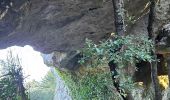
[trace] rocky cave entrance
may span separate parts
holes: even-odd
[[[14,56],[17,56],[17,54],[19,58],[21,62],[21,63],[25,76],[29,76],[25,79],[28,80],[32,80],[41,81],[41,80],[49,70],[49,67],[48,67],[44,64],[43,59],[40,52],[34,50],[31,46],[27,45],[23,47],[15,46],[9,47],[5,49],[1,49],[0,51],[0,55],[1,55],[0,59],[3,60],[7,57],[9,51],[11,51]]]
[[[53,71],[51,70],[53,69],[44,64],[44,61],[42,53],[39,52],[34,50],[31,46],[27,45],[23,47],[16,46],[12,46],[5,49],[0,49],[0,92],[5,94],[7,92],[2,91],[2,86],[4,79],[9,77],[10,78],[9,83],[11,82],[12,83],[13,81],[11,80],[19,80],[13,83],[13,86],[19,88],[18,82],[21,81],[19,78],[12,78],[10,77],[12,76],[16,77],[16,73],[15,72],[19,71],[17,66],[20,66],[22,70],[21,71],[23,80],[22,83],[25,89],[25,93],[28,97],[29,99],[34,100],[51,100],[54,98],[56,85],[56,78]],[[7,91],[9,92],[8,95],[11,95],[7,87],[6,90]],[[12,71],[11,68],[14,68],[15,66],[15,71]],[[6,67],[3,63],[4,61],[7,65]],[[18,58],[19,60],[19,62],[15,59]],[[11,75],[8,73],[11,72]],[[1,95],[0,98],[1,99],[2,99]],[[8,97],[2,96],[6,98]],[[14,87],[10,88],[13,89],[13,88]]]

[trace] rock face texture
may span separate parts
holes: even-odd
[[[77,50],[81,49],[83,46],[86,38],[91,39],[96,42],[109,37],[110,33],[115,31],[114,30],[113,8],[112,5],[111,0],[0,0],[0,49],[6,48],[10,46],[16,45],[20,46],[29,45],[33,46],[35,50],[37,50],[43,53],[50,54],[48,55],[44,55],[45,59],[47,59],[45,63],[50,66],[60,67],[70,69],[75,69],[77,64],[76,60],[79,56]],[[148,9],[147,5],[149,0],[124,0],[126,9],[127,15],[126,23],[132,23],[128,18],[135,16],[133,20],[137,20],[132,24],[128,24],[127,29],[127,34],[147,34],[147,24],[148,18],[147,13]],[[156,17],[155,29],[153,30],[157,33],[165,25],[170,21],[170,0],[158,0],[156,11],[157,12]],[[70,95],[69,97],[68,91],[60,77],[56,73],[56,77],[60,83],[57,85],[56,90],[60,92],[55,96],[56,100],[70,100]],[[63,95],[59,95],[63,93]]]
[[[1,34],[0,43],[0,48],[5,48],[9,46],[16,45],[32,45],[35,49],[45,53],[50,53],[54,51],[65,52],[75,50],[83,46],[85,38],[93,39],[94,41],[98,41],[107,36],[107,33],[113,32],[113,22],[112,9],[112,5],[110,1],[94,0],[39,0],[33,0],[29,2],[25,2],[25,7],[22,8],[23,12],[15,12],[18,14],[22,14],[17,16],[17,18],[13,18],[13,14],[9,12],[10,16],[4,16],[2,25],[5,25],[9,19],[11,27],[7,29],[2,30]],[[17,20],[17,23],[10,19],[11,18]]]
[[[91,39],[96,42],[109,37],[109,34],[114,31],[113,7],[112,6],[111,0],[1,0],[3,1],[0,5],[0,49],[6,48],[10,46],[17,45],[19,46],[30,45],[34,47],[34,49],[44,53],[51,53],[55,51],[68,54],[66,61],[62,61],[62,65],[66,66],[69,65],[65,62],[74,61],[67,58],[73,58],[76,56],[73,52],[73,55],[70,55],[70,52],[78,50],[82,48],[86,38]],[[135,23],[127,27],[127,33],[140,34],[147,33],[146,26],[147,28],[147,17],[146,13],[147,11],[147,6],[148,0],[125,0],[125,6],[127,11],[130,16],[127,17],[135,16],[135,19],[139,19]],[[157,19],[158,21],[155,26],[155,32],[170,19],[169,8],[170,0],[159,0],[157,8]]]
[[[112,6],[111,0],[27,0],[12,0],[12,6],[7,7],[7,11],[0,8],[4,12],[1,14],[0,25],[0,48],[5,48],[13,45],[17,45],[21,46],[25,45],[29,45],[33,46],[37,50],[46,53],[50,53],[54,51],[65,52],[76,50],[82,47],[84,42],[85,38],[88,38],[97,41],[108,37],[108,33],[110,33],[114,31],[113,7]],[[143,8],[146,4],[148,0],[143,0],[143,3],[139,0],[128,0],[130,1],[125,0],[126,2],[126,7],[131,15],[137,15],[141,14]],[[11,4],[7,2],[7,6]],[[130,2],[130,4],[134,6],[128,6]],[[134,13],[134,8],[136,9]]]
[[[65,54],[58,53],[56,52],[57,53],[46,54],[42,54],[43,59],[45,64],[50,67],[51,67],[51,71],[55,77],[56,79],[56,85],[55,94],[53,100],[72,100],[72,99],[69,92],[69,88],[68,88],[66,84],[65,86],[65,82],[60,75],[53,66],[53,58],[54,54],[58,54],[58,57],[60,54],[60,58],[57,59],[62,59],[61,55],[63,55],[64,58]]]
[[[55,70],[55,68],[51,69],[53,70],[53,74],[55,75],[56,79],[56,86],[57,84],[56,88],[55,95],[53,100],[72,100],[71,96],[69,94],[69,90],[67,86],[66,86],[64,82],[60,76]]]

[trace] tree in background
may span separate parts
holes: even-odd
[[[56,81],[55,77],[51,71],[50,70],[42,80],[41,82],[38,82],[34,80],[28,83],[27,82],[27,87],[29,90],[29,95],[31,100],[53,100],[55,93]]]
[[[13,56],[12,51],[9,51],[9,52],[6,59],[5,60],[1,60],[0,63],[1,68],[2,66],[2,70],[0,78],[0,98],[3,100],[28,100],[28,96],[26,94],[25,88],[23,84],[24,80],[22,69],[22,67],[18,56]]]

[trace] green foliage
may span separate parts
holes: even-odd
[[[154,49],[152,40],[148,40],[148,37],[143,35],[137,35],[139,36],[132,35],[129,35],[125,36],[115,36],[113,41],[110,39],[105,41],[101,41],[99,44],[95,44],[90,40],[87,39],[86,42],[85,48],[83,48],[82,53],[83,56],[79,62],[80,64],[84,64],[88,63],[87,67],[88,66],[95,68],[99,66],[99,65],[103,65],[107,64],[111,61],[118,65],[116,69],[119,75],[115,76],[116,80],[119,80],[120,90],[121,90],[120,93],[125,96],[126,96],[125,91],[131,91],[133,88],[135,84],[133,83],[132,76],[127,74],[129,72],[125,72],[125,70],[123,70],[126,66],[129,67],[135,67],[131,65],[133,65],[139,61],[141,60],[150,62],[154,60],[152,56],[150,51]]]
[[[44,89],[46,88],[52,91],[54,91],[54,89],[52,89],[56,86],[55,82],[56,84],[56,79],[53,73],[49,71],[45,76],[40,83],[40,87]]]
[[[26,94],[25,91],[20,91],[21,84],[23,87],[23,75],[21,66],[18,56],[13,56],[12,52],[10,50],[9,52],[6,59],[5,60],[1,60],[0,63],[0,67],[2,67],[0,79],[0,96],[1,100],[11,99],[14,100],[21,100],[20,97],[21,99],[21,95],[22,93],[20,92],[24,92],[24,94]]]
[[[119,100],[118,97],[117,95],[116,97],[116,91],[114,94],[114,89],[111,77],[111,74],[107,72],[105,72],[93,73],[89,71],[85,71],[85,75],[84,73],[83,75],[69,72],[64,72],[57,70],[57,71],[62,78],[65,82],[65,83],[68,87],[73,100]]]
[[[14,100],[18,100],[15,98],[17,97],[16,90],[17,88],[15,87],[17,87],[14,83],[13,85],[14,80],[8,76],[8,77],[1,78],[0,83],[0,98],[3,100],[7,99],[5,98],[10,98]]]
[[[27,86],[29,90],[30,99],[33,100],[53,100],[54,94],[55,93],[56,81],[55,76],[49,71],[45,77],[43,78],[41,82],[33,81],[29,83],[27,83]]]
[[[130,15],[128,11],[126,10],[123,12],[125,13],[125,17],[123,18],[125,18],[125,22],[127,25],[131,25],[135,23],[137,18],[134,18],[137,16],[134,16]]]
[[[126,64],[126,62],[128,62],[132,63],[137,62],[140,60],[148,61],[150,62],[153,60],[151,55],[150,54],[151,49],[153,49],[153,43],[150,39],[149,41],[146,36],[142,35],[137,36],[131,35],[127,35],[129,36],[115,36],[115,37],[114,41],[109,39],[103,42],[103,41],[98,44],[98,45],[93,43],[92,41],[87,39],[86,42],[85,48],[82,50],[83,58],[78,62],[85,65],[85,62],[91,61],[92,62],[90,66],[92,67],[97,66],[102,64],[106,64],[110,62],[110,61],[114,61],[114,63],[120,64]],[[121,65],[120,67],[122,67]]]

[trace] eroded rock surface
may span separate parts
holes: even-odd
[[[17,0],[15,0],[12,7],[8,9],[8,11],[1,20],[0,25],[0,48],[5,48],[14,45],[18,45],[22,46],[25,45],[29,45],[33,46],[37,50],[46,53],[50,53],[54,51],[65,52],[69,51],[76,50],[82,47],[86,37],[95,41],[98,41],[104,38],[107,38],[108,34],[114,31],[113,7],[112,6],[111,0],[23,0],[20,2]],[[135,2],[131,0],[125,0],[126,7],[131,15],[139,15],[147,2],[147,0],[143,0],[143,3],[139,0],[135,0]],[[133,12],[134,7],[137,9]],[[128,6],[130,2],[130,4],[134,6]],[[19,5],[13,5],[17,3]]]
[[[107,0],[107,1],[104,2],[100,0],[45,0],[32,0],[31,3],[27,4],[24,9],[28,9],[24,11],[20,17],[23,19],[16,18],[14,18],[18,20],[17,25],[14,21],[15,25],[14,24],[15,28],[8,29],[4,30],[4,31],[9,30],[11,31],[9,32],[4,33],[3,34],[3,30],[1,34],[2,38],[0,38],[0,48],[5,48],[9,46],[16,45],[32,45],[35,49],[45,53],[51,53],[52,51],[56,51],[65,52],[75,50],[83,46],[83,45],[85,38],[93,39],[94,41],[98,41],[107,36],[107,33],[109,33],[113,31],[113,21],[112,6],[111,2]],[[3,17],[6,18],[12,23],[13,23],[13,20],[9,20],[11,18],[7,16]],[[13,14],[9,13],[12,18]],[[5,22],[1,24],[5,25]]]
[[[114,31],[113,7],[112,6],[111,0],[11,0],[13,4],[6,4],[11,6],[7,7],[7,12],[1,5],[0,9],[1,13],[0,26],[0,48],[6,48],[10,46],[16,45],[20,46],[29,45],[33,46],[35,49],[44,53],[60,52],[65,53],[69,55],[70,52],[75,51],[83,47],[85,38],[91,39],[96,42],[106,38],[108,38],[109,34]],[[138,19],[135,24],[127,27],[127,33],[132,34],[147,34],[147,8],[148,0],[125,0],[125,6],[131,16],[136,16]],[[165,24],[165,21],[169,20],[169,6],[170,0],[160,0],[157,7],[157,18],[158,22],[155,25],[155,33],[159,30],[161,26]],[[75,54],[68,56],[67,59],[60,62],[65,66],[67,66],[69,61],[72,62]],[[142,14],[143,16],[139,18]],[[9,0],[2,0],[7,1]],[[166,6],[166,8],[163,7]]]
[[[56,86],[55,95],[53,99],[54,100],[72,100],[71,96],[70,95],[68,87],[65,85],[65,83],[59,74],[60,73],[57,73],[55,68],[52,68],[53,73],[56,78]]]

